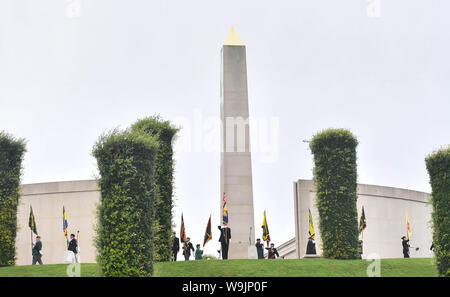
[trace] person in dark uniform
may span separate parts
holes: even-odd
[[[409,239],[405,238],[407,237],[405,236],[402,237],[402,242],[403,252],[404,258],[407,258],[411,257],[409,255]]]
[[[33,247],[32,250],[32,265],[35,265],[37,261],[40,265],[43,265],[43,263],[41,259],[42,255],[40,252],[42,248],[42,243],[40,240],[40,236],[37,236],[36,238],[36,242]]]
[[[307,247],[306,254],[316,254],[316,249],[315,244],[311,237],[310,236],[307,244]]]
[[[268,259],[274,259],[276,258],[275,255],[279,258],[279,255],[277,250],[274,246],[274,243],[272,243],[271,242],[270,247],[265,248],[268,250]]]
[[[71,241],[70,239],[68,246],[68,250],[73,252],[74,253],[74,257],[75,263],[78,263],[78,258],[77,256],[78,252],[77,248],[78,246],[77,241],[74,234],[71,234],[70,237]]]
[[[186,261],[190,261],[189,260],[191,253],[191,249],[193,253],[195,251],[189,237],[187,237],[185,242],[184,243],[183,255],[184,255]]]
[[[257,250],[258,259],[264,259],[264,244],[262,244],[259,238],[258,238],[255,245]]]
[[[231,237],[231,229],[228,227],[224,227],[218,226],[218,230],[219,229],[221,233],[220,235],[219,242],[221,242],[222,254],[222,259],[224,260],[228,259],[228,252],[229,244]]]
[[[363,240],[358,240],[358,249],[359,259],[362,259],[363,249]]]
[[[177,255],[180,249],[180,243],[179,238],[176,237],[176,232],[173,232],[173,239],[172,252],[173,256],[172,260],[175,261],[177,261]]]

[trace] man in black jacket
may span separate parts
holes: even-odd
[[[78,263],[78,256],[77,258],[78,251],[77,247],[78,247],[77,241],[74,234],[71,234],[70,237],[71,241],[70,239],[68,246],[68,250],[73,252],[74,253],[74,257],[75,263]]]
[[[177,261],[177,255],[180,249],[180,245],[179,238],[176,237],[176,232],[173,232],[173,243],[172,247],[173,261]]]
[[[405,236],[402,237],[402,242],[403,252],[404,258],[409,258],[409,239],[405,238],[407,237]]]
[[[264,259],[264,244],[262,244],[259,238],[258,238],[255,245],[256,246],[258,259]]]
[[[43,263],[41,259],[42,255],[40,252],[42,248],[42,243],[40,240],[40,236],[37,236],[36,238],[36,242],[33,247],[32,250],[32,265],[35,265],[37,261],[40,265],[43,265]]]
[[[219,242],[221,242],[222,254],[222,259],[224,260],[228,259],[228,252],[229,244],[231,237],[231,230],[230,228],[226,226],[222,228],[221,226],[218,226],[218,230],[219,229],[221,233],[220,235]]]
[[[309,237],[308,244],[307,242],[307,247],[306,254],[314,254],[315,256],[316,252],[316,249],[315,244],[312,239],[312,237]]]
[[[276,248],[275,249],[273,242],[272,244],[271,242],[270,247],[266,248],[268,251],[268,259],[274,259],[276,258],[275,255],[279,258],[279,255]]]
[[[187,237],[185,242],[184,243],[184,247],[183,254],[185,258],[186,261],[190,261],[189,260],[191,253],[191,249],[193,253],[195,251],[189,237]]]

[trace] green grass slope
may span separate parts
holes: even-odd
[[[163,277],[279,277],[303,277],[307,276],[334,277],[362,277],[367,276],[366,269],[371,262],[364,260],[334,260],[319,258],[315,259],[258,260],[234,260],[222,261],[218,260],[190,261],[154,263],[154,276]],[[411,258],[409,259],[381,259],[381,277],[436,277],[437,273],[433,258]],[[40,276],[53,277],[62,277],[67,276],[66,272],[68,265],[64,264],[54,264],[56,265],[30,266],[0,267],[0,277],[36,277]],[[81,277],[100,276],[100,271],[97,264],[85,263],[81,265]]]

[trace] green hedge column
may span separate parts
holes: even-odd
[[[97,259],[104,276],[151,276],[153,271],[153,243],[152,228],[153,222],[154,176],[153,172],[155,155],[157,151],[157,143],[154,138],[146,134],[140,134],[127,131],[122,133],[114,131],[101,137],[94,147],[93,154],[97,160],[100,175],[99,184],[101,192],[101,199],[98,208],[98,220],[96,244],[98,254]]]
[[[158,116],[154,116],[138,121],[132,126],[132,130],[136,132],[142,132],[147,133],[157,138],[159,144],[159,148],[155,162],[155,190],[156,188],[155,201],[154,240],[154,261],[170,261],[172,255],[171,251],[172,247],[172,242],[171,238],[172,230],[172,212],[174,204],[173,201],[173,174],[174,170],[173,159],[172,139],[176,134],[178,129],[173,127],[169,121],[164,121]]]
[[[22,162],[26,150],[24,140],[15,138],[3,132],[0,132],[0,266],[11,266],[15,265],[16,253],[15,243],[17,230],[17,210],[19,202],[20,193],[20,182]]]
[[[349,130],[339,129],[329,129],[315,135],[310,143],[310,147],[314,157],[315,168],[314,169],[314,181],[316,192],[316,202],[320,218],[319,225],[320,235],[322,242],[323,256],[327,258],[344,259],[351,259],[358,258],[358,223],[356,202],[357,200],[357,176],[356,153],[357,140]]]
[[[430,182],[432,189],[431,200],[433,208],[432,220],[433,222],[433,239],[438,271],[440,276],[450,276],[449,257],[450,259],[450,146],[448,147],[437,151],[426,158],[426,165],[430,178]]]

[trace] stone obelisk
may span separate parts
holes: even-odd
[[[233,28],[232,28],[222,48],[221,55],[221,119],[222,123],[221,132],[221,193],[220,198],[221,206],[220,217],[222,222],[223,195],[225,192],[228,210],[228,225],[231,229],[231,238],[228,255],[229,259],[246,259],[248,254],[248,247],[255,244],[255,236],[252,182],[252,171],[249,132],[249,116],[246,61],[246,47]]]

